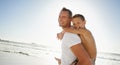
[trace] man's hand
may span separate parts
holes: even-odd
[[[61,59],[55,57],[55,59],[58,63],[58,65],[62,64],[61,63]]]

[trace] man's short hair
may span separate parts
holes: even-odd
[[[69,15],[69,17],[72,17],[72,13],[71,10],[68,9],[64,7],[63,8],[61,11],[67,11]]]
[[[74,18],[78,18],[77,17],[81,18],[82,21],[85,21],[85,17],[81,14],[76,14],[72,17]]]

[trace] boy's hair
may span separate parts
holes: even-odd
[[[67,9],[68,8],[63,7],[61,11],[67,11],[69,15],[69,17],[72,17],[72,13],[71,10]]]
[[[72,17],[75,18],[80,17],[82,21],[85,21],[85,17],[81,14],[76,14]]]

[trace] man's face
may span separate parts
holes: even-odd
[[[69,26],[71,22],[71,17],[70,19],[69,15],[67,11],[61,11],[59,15],[58,22],[59,20],[59,26],[60,26],[64,28]]]
[[[82,20],[78,17],[74,18],[72,20],[74,27],[78,29],[79,28],[84,28],[85,26],[85,21]]]

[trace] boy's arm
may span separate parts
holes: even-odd
[[[57,37],[60,41],[62,39],[65,32],[63,31],[59,33],[57,33]]]
[[[76,34],[83,34],[87,33],[87,30],[85,29],[81,29],[83,28],[79,29],[67,28],[65,28],[64,31],[66,32],[70,32]]]
[[[79,61],[77,65],[92,65],[91,62],[90,58],[83,46],[83,45],[79,43],[80,44],[77,44],[71,47],[72,52],[73,52],[78,59],[78,61]],[[79,64],[79,62],[80,62],[80,63]]]
[[[65,33],[66,32],[70,32],[75,34],[79,34],[79,31],[75,29],[71,28],[64,28]]]

